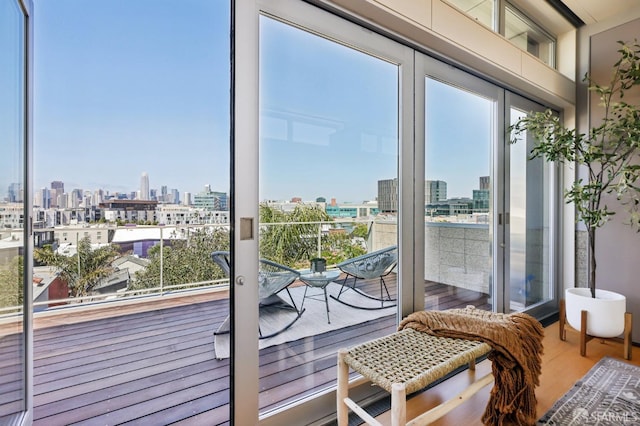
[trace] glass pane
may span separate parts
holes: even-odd
[[[494,101],[457,87],[446,84],[431,78],[426,78],[425,161],[425,309],[445,309],[473,305],[488,310],[492,310],[492,242],[490,220],[492,213],[492,193],[491,158],[493,139]]]
[[[550,249],[549,245],[550,225],[550,194],[551,188],[550,165],[540,158],[529,160],[528,155],[534,145],[534,139],[519,135],[517,143],[510,144],[510,196],[509,209],[510,213],[509,236],[509,276],[506,281],[510,283],[510,310],[519,311],[538,303],[550,300]],[[526,112],[511,108],[510,116],[511,124],[526,116]]]
[[[211,337],[229,314],[228,276],[212,259],[211,252],[229,250],[228,202],[230,183],[230,65],[230,1],[201,0],[56,0],[35,2],[35,127],[34,166],[36,246],[34,275],[41,281],[35,288],[35,399],[34,421],[43,424],[110,424],[132,422],[159,424],[206,418],[207,425],[229,422],[229,359],[216,354]],[[59,321],[47,321],[53,314]]]
[[[537,25],[521,13],[511,7],[505,7],[505,37],[518,47],[534,55],[551,67],[555,67],[555,40],[544,31]]]
[[[484,25],[496,31],[495,20],[495,15],[494,11],[496,0],[446,0]]]
[[[23,320],[23,281],[24,271],[23,264],[25,201],[24,196],[25,183],[24,176],[25,126],[25,16],[15,0],[0,0],[0,181],[0,348],[0,384],[0,424],[8,424],[17,423],[25,409],[25,355]]]
[[[260,186],[261,212],[260,255],[264,259],[290,268],[294,278],[276,287],[266,286],[272,279],[261,260],[261,290],[272,289],[270,293],[261,293],[260,322],[260,408],[263,413],[335,385],[335,363],[337,348],[352,345],[395,330],[395,302],[396,286],[398,190],[398,66],[266,17],[261,17],[261,46]],[[279,316],[289,318],[273,329],[269,323]],[[290,325],[289,329],[273,337],[265,337]]]

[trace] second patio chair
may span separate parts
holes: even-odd
[[[261,329],[259,329],[261,339],[272,337],[281,333],[293,325],[300,317],[304,311],[298,308],[288,288],[301,274],[297,271],[288,267],[266,259],[260,259],[260,267],[258,275],[259,315],[267,315],[269,311],[278,310],[284,310],[293,312],[292,319],[280,328],[267,334],[263,334]],[[212,259],[223,271],[230,278],[230,256],[228,251],[216,251],[211,254]],[[278,294],[285,290],[288,296],[288,300],[284,300]],[[216,334],[228,333],[228,330],[218,330]]]
[[[336,297],[330,296],[340,302],[349,306],[360,309],[381,309],[396,305],[394,304],[385,304],[385,302],[394,302],[397,300],[392,298],[385,282],[384,277],[391,273],[397,265],[398,256],[397,253],[397,246],[392,246],[379,250],[346,260],[336,265],[342,271],[346,274],[339,293]],[[343,293],[350,289],[370,299],[376,300],[381,302],[380,306],[372,307],[357,306],[346,302],[340,299]],[[368,294],[356,288],[357,279],[374,279],[379,278],[380,292],[380,298]],[[348,284],[349,278],[353,278],[352,283]]]

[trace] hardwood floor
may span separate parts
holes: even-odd
[[[37,315],[34,325],[34,425],[43,425],[140,423],[145,424],[229,424],[229,360],[215,360],[212,349],[212,333],[228,314],[228,303],[224,292],[209,292],[180,297],[146,298],[143,303],[128,302],[81,309],[69,309],[61,315]],[[337,348],[352,345],[355,338],[369,340],[394,327],[394,316],[386,316],[359,326],[353,326],[263,349],[260,353],[261,410],[267,410],[334,385]],[[579,357],[577,332],[568,331],[568,341],[560,342],[556,323],[546,329],[542,384],[537,390],[539,415],[543,413],[603,355],[622,358],[622,343],[608,341],[602,345],[595,339],[588,344],[587,357]],[[413,398],[408,405],[408,416],[413,416],[457,393],[468,384],[470,372],[466,371]],[[487,308],[485,295],[426,282],[427,304],[437,300],[439,309],[470,305]],[[438,425],[479,425],[489,391],[489,386],[439,421]],[[10,394],[17,367],[12,362],[15,334],[0,334],[0,409]],[[477,374],[488,372],[491,366],[485,361],[478,364]],[[640,363],[640,348],[634,348],[635,363]],[[379,291],[378,282],[372,282],[369,291]],[[395,281],[388,280],[389,288],[395,288]],[[384,422],[386,413],[379,417]]]
[[[606,355],[623,360],[623,343],[609,340],[602,343],[596,338],[587,344],[587,355],[583,358],[579,353],[579,333],[568,328],[566,341],[560,341],[558,335],[558,323],[556,322],[545,329],[543,361],[540,387],[536,389],[538,417],[541,417],[553,404],[559,398],[600,359]],[[465,371],[407,401],[407,418],[410,419],[459,393],[473,380],[474,373]],[[487,386],[466,402],[433,424],[439,426],[455,426],[460,425],[479,426],[483,424],[480,420],[487,402],[491,386]],[[479,377],[491,371],[490,362],[486,360],[477,365],[475,377]],[[634,347],[631,363],[640,366],[640,347]],[[377,417],[379,421],[388,424],[389,420],[388,412]]]

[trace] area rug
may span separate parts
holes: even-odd
[[[332,281],[327,287],[327,292],[329,296],[330,325],[327,320],[326,307],[322,290],[318,288],[309,288],[304,303],[304,311],[300,318],[287,330],[275,336],[258,340],[260,349],[343,328],[386,316],[395,314],[396,308],[386,301],[384,309],[369,310],[365,309],[358,309],[346,305],[335,300],[331,296],[337,296],[342,285]],[[259,318],[261,332],[266,336],[275,330],[280,330],[294,318],[296,313],[279,309],[263,310]],[[340,296],[340,300],[352,305],[371,308],[377,308],[381,306],[381,302],[372,300],[349,289]],[[214,335],[214,346],[216,358],[221,359],[230,357],[230,338],[228,333]],[[305,289],[305,285],[289,289],[297,306],[301,306]],[[218,329],[218,333],[229,329],[229,318]],[[289,300],[285,291],[279,294],[285,302]]]
[[[553,406],[538,422],[538,425],[623,425],[628,426],[640,424],[640,367],[609,357],[604,357],[560,399]]]

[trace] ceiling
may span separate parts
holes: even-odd
[[[562,0],[562,2],[576,14],[586,24],[591,24],[603,21],[611,17],[622,14],[627,11],[638,8],[639,3],[635,0]]]

